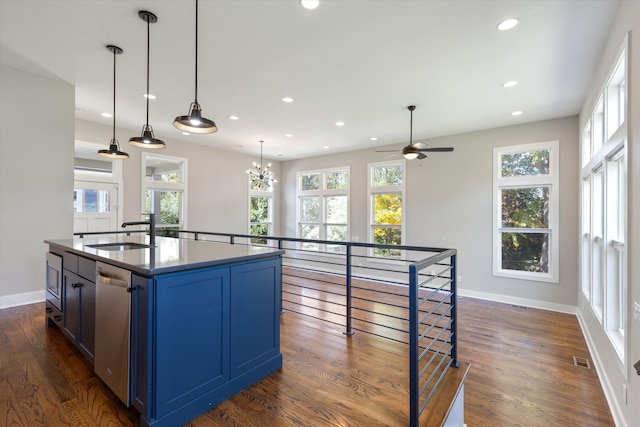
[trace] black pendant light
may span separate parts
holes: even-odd
[[[119,144],[115,136],[116,126],[116,55],[124,53],[122,49],[113,45],[108,45],[107,49],[113,53],[113,77],[114,75],[113,84],[113,135],[108,149],[99,150],[98,155],[109,158],[116,159],[129,159],[129,154],[120,150]]]
[[[129,144],[137,147],[153,149],[165,148],[166,144],[162,140],[155,138],[153,129],[149,124],[149,101],[150,95],[149,86],[150,40],[150,23],[154,23],[157,22],[157,16],[151,12],[145,11],[139,11],[140,18],[147,23],[147,81],[146,96],[146,123],[142,129],[141,137],[133,137],[129,139]]]
[[[215,133],[218,129],[212,120],[202,117],[200,105],[197,100],[198,66],[198,0],[196,0],[196,22],[195,29],[196,33],[195,44],[195,100],[190,105],[189,114],[185,116],[179,116],[175,118],[173,124],[176,128],[185,132],[198,133]]]

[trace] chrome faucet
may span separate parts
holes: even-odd
[[[156,228],[155,219],[155,213],[151,213],[147,214],[141,214],[149,216],[149,221],[141,221],[127,222],[123,222],[121,226],[123,228],[134,225],[149,225],[150,241],[150,245],[155,247]]]

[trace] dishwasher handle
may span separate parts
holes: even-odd
[[[117,286],[126,288],[130,292],[130,285],[129,281],[115,278],[104,275],[105,274],[97,270],[96,274],[99,281],[104,284],[109,285]]]

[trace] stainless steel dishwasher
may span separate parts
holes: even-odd
[[[131,276],[130,271],[97,261],[96,266],[96,302],[94,371],[119,398],[128,406],[130,405],[129,368],[130,360]]]

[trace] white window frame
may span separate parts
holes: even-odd
[[[271,184],[266,190],[258,190],[253,188],[252,181],[250,175],[248,182],[248,206],[247,211],[248,215],[247,219],[248,223],[248,234],[251,234],[251,229],[252,225],[258,225],[263,224],[267,225],[267,236],[273,236],[273,229],[274,207],[273,188]],[[254,197],[267,198],[268,204],[267,221],[255,222],[251,222],[251,199]],[[273,246],[275,242],[267,239],[266,246]],[[262,243],[253,242],[253,244],[260,244]]]
[[[493,178],[493,276],[553,283],[559,283],[559,140],[493,148],[494,162],[493,167],[494,173]],[[522,229],[502,228],[501,223],[502,209],[501,191],[506,188],[549,187],[549,216],[547,229]],[[531,272],[502,269],[502,234],[506,232],[521,232],[526,231],[548,233],[549,250],[548,255],[548,272]],[[507,177],[501,177],[501,155],[541,150],[549,150],[549,173],[544,175]]]
[[[301,239],[301,227],[305,224],[317,224],[315,223],[303,223],[301,219],[301,199],[307,197],[318,197],[319,203],[319,222],[317,223],[319,228],[319,235],[318,240],[327,240],[327,227],[333,225],[343,225],[341,224],[327,223],[326,210],[326,198],[332,196],[346,196],[347,200],[347,214],[346,231],[347,241],[350,234],[350,214],[351,208],[350,203],[351,173],[350,166],[337,167],[304,171],[299,171],[296,175],[296,189],[297,193],[296,202],[296,236]],[[347,177],[347,189],[326,189],[326,173],[346,171]],[[320,181],[318,190],[302,190],[302,176],[319,174]],[[341,254],[341,252],[328,251],[328,245],[323,244],[321,245],[305,245],[303,249],[310,250],[315,250],[324,254]],[[303,248],[302,243],[298,247]]]
[[[629,38],[627,33],[621,46],[589,119],[590,124],[602,113],[603,139],[600,143],[593,131],[583,133],[581,142],[583,163],[581,174],[582,181],[591,180],[591,192],[581,198],[582,224],[586,223],[585,215],[590,214],[590,229],[585,232],[581,244],[581,286],[583,290],[589,289],[587,300],[593,314],[599,322],[616,353],[621,372],[626,373],[628,336],[625,332],[628,320],[628,254],[626,247],[628,228],[628,153],[628,89],[631,78],[629,62],[627,57]],[[584,255],[589,252],[591,256],[586,260]],[[590,146],[590,153],[584,152]],[[602,182],[597,186],[597,179]]]
[[[369,221],[367,236],[369,243],[374,243],[374,235],[373,237],[374,228],[379,225],[374,224],[374,196],[377,194],[388,194],[395,193],[401,195],[402,205],[402,222],[400,226],[401,238],[400,245],[405,245],[406,239],[406,205],[407,201],[406,194],[406,159],[395,160],[382,162],[369,163],[367,168],[368,172],[368,223]],[[373,171],[377,168],[388,166],[402,166],[402,185],[374,186],[373,177]],[[379,254],[375,254],[373,248],[369,248],[368,253],[370,258],[369,261],[384,262],[397,262],[405,258],[405,251],[401,251],[399,257],[384,257]]]
[[[182,200],[179,224],[161,224],[159,219],[160,212],[156,212],[156,227],[169,227],[176,226],[180,229],[187,229],[187,212],[188,200],[187,196],[188,182],[188,159],[180,157],[166,155],[146,152],[142,152],[141,155],[141,212],[145,212],[146,208],[145,203],[145,197],[147,190],[154,191],[158,191],[181,192],[181,196]],[[148,161],[153,159],[159,159],[179,163],[180,169],[181,182],[177,183],[146,180],[146,169]]]

